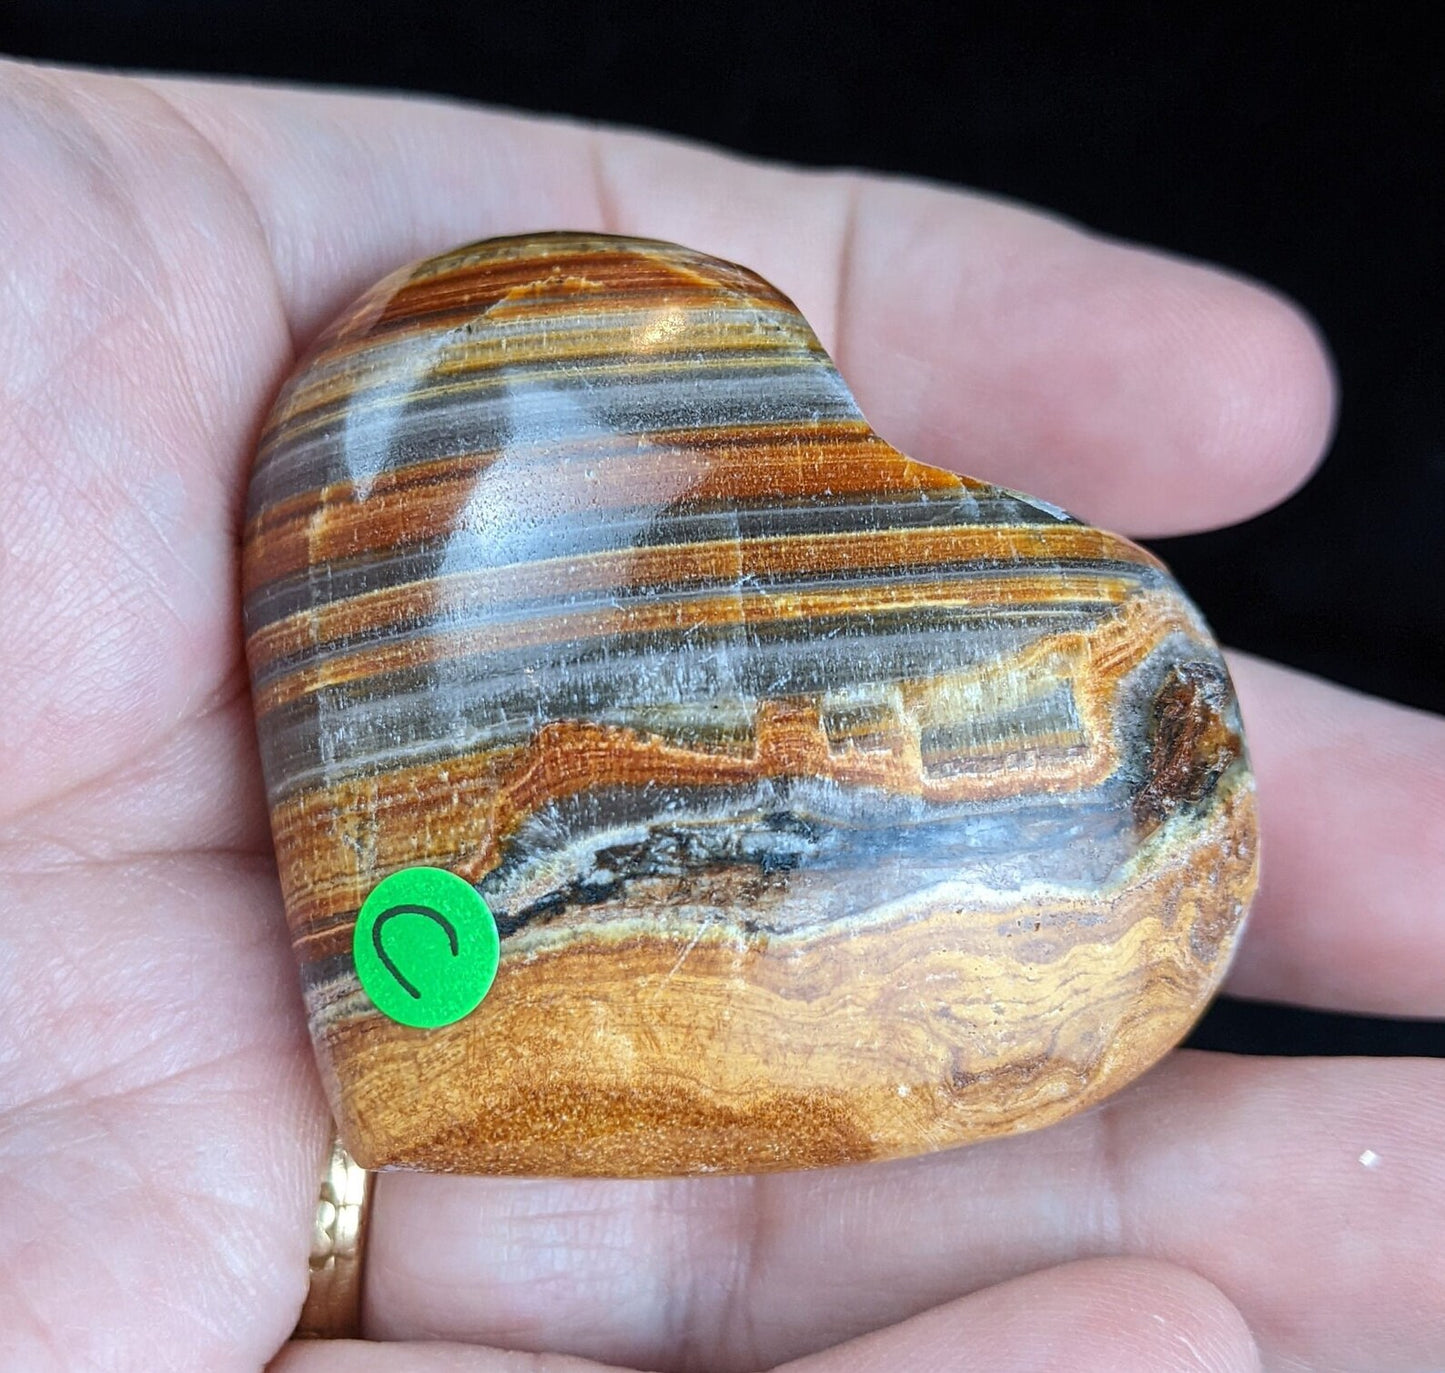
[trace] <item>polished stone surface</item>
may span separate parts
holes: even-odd
[[[281,878],[318,1056],[346,1145],[362,1163],[470,1172],[640,1174],[767,1170],[907,1155],[1049,1123],[1115,1091],[1178,1042],[1218,985],[1256,882],[1255,801],[1226,667],[1198,614],[1153,555],[1039,501],[904,458],[871,432],[833,364],[791,302],[751,272],[669,244],[562,233],[485,242],[404,269],[374,288],[328,330],[285,387],[265,431],[251,486],[245,549],[246,639]],[[439,1029],[413,1029],[382,1016],[359,985],[350,945],[359,907],[380,879],[419,863],[459,873],[486,897],[502,938],[496,982],[475,1012]]]

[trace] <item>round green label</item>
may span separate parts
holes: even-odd
[[[493,915],[476,888],[454,873],[433,867],[414,867],[391,874],[370,891],[358,914],[353,943],[354,960],[362,987],[382,1014],[410,1027],[435,1028],[457,1021],[475,1009],[491,987],[499,962],[499,936]]]

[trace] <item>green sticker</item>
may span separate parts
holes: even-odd
[[[433,867],[414,867],[389,875],[370,892],[359,912],[352,944],[357,973],[364,990],[382,1013],[408,1027],[435,1028],[455,1022],[474,1010],[490,989],[499,963],[499,936],[493,915],[476,888],[454,873]]]

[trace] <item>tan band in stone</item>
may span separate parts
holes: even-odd
[[[332,1145],[320,1191],[311,1244],[308,1294],[294,1334],[295,1338],[355,1338],[360,1336],[365,1246],[372,1175],[355,1163],[336,1137]]]

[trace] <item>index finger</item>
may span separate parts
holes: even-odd
[[[1232,522],[1275,503],[1302,481],[1319,457],[1332,423],[1332,375],[1316,332],[1299,310],[1276,295],[1222,272],[1093,236],[1052,217],[978,195],[876,176],[810,172],[761,164],[673,141],[428,101],[191,83],[155,83],[219,153],[255,204],[295,332],[303,341],[351,296],[402,262],[470,239],[534,229],[593,229],[672,239],[756,269],[796,300],[836,359],[877,431],[909,455],[1046,497],[1089,519],[1139,535],[1179,533]]]

